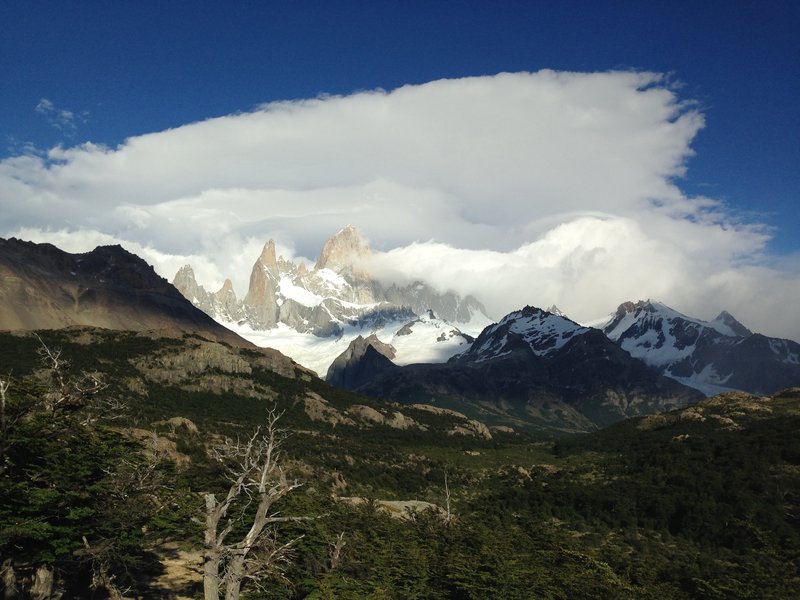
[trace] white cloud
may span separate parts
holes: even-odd
[[[438,81],[394,90],[267,104],[253,112],[226,116],[134,138],[113,149],[94,144],[52,148],[44,156],[22,155],[0,162],[0,233],[24,232],[32,236],[95,240],[99,234],[134,245],[169,279],[182,261],[192,262],[201,279],[212,289],[230,275],[239,294],[244,293],[253,261],[268,238],[275,237],[284,253],[313,259],[325,238],[350,222],[361,229],[379,252],[375,268],[409,277],[435,274],[443,286],[478,295],[498,315],[524,304],[557,304],[577,318],[590,318],[612,310],[620,301],[653,296],[701,318],[726,307],[751,326],[800,339],[800,316],[775,313],[775,307],[797,289],[798,274],[764,254],[769,231],[737,219],[713,199],[687,197],[677,185],[692,155],[691,142],[703,124],[703,115],[657,74],[626,72],[580,74],[546,71]],[[40,110],[54,114],[58,109],[45,103]],[[771,285],[769,295],[754,292]]]
[[[37,104],[34,110],[38,113],[44,116],[48,123],[68,136],[72,136],[77,130],[77,122],[81,121],[85,122],[88,117],[88,112],[83,112],[78,116],[71,110],[57,107],[52,101],[46,98],[42,98]]]

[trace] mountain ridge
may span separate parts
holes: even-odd
[[[752,332],[726,311],[722,311],[713,321],[707,321],[687,316],[657,301],[624,302],[601,329],[614,341],[633,356],[642,360],[667,375],[711,394],[731,389],[755,393],[773,393],[780,389],[800,385],[800,344],[788,339],[774,338]]]
[[[152,266],[120,246],[100,246],[89,252],[74,254],[67,253],[50,244],[38,244],[12,238],[0,240],[0,329],[14,330],[55,329],[73,326],[92,326],[114,329],[143,331],[165,329],[196,333],[237,346],[252,347],[251,343],[221,325],[187,301],[169,282],[156,274]]]
[[[692,403],[703,397],[699,392],[655,372],[641,361],[633,358],[598,330],[584,327],[564,317],[530,306],[509,314],[498,323],[485,328],[468,350],[452,357],[447,363],[395,366],[385,355],[379,359],[369,351],[369,340],[362,340],[358,346],[352,344],[329,373],[329,382],[357,392],[406,403],[425,402],[478,415],[491,422],[516,426],[525,421],[541,427],[577,431],[587,431],[630,416],[655,413]]]

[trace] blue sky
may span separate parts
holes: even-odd
[[[722,202],[726,223],[767,224],[769,236],[752,246],[760,267],[779,265],[776,277],[794,273],[800,248],[800,110],[800,9],[794,1],[728,2],[375,2],[179,2],[50,2],[9,0],[0,6],[0,160],[7,162],[21,156],[39,156],[56,145],[67,149],[87,143],[113,148],[145,133],[159,133],[211,118],[250,113],[269,102],[354,94],[379,88],[387,90],[439,80],[548,69],[579,72],[644,71],[666,74],[657,84],[702,116],[703,124],[687,136],[677,161],[662,169],[687,197],[706,196]],[[119,226],[112,230],[88,219],[64,220],[65,229],[93,230],[168,254],[191,255],[186,248],[160,247],[156,234]],[[310,256],[309,243],[288,240],[288,228],[264,221],[264,232],[286,233],[287,251]],[[376,246],[388,250],[416,240],[372,232]],[[0,235],[37,226],[32,218],[18,220],[6,215]],[[508,251],[498,243],[487,233],[485,249]],[[20,200],[5,194],[0,200],[6,207]],[[41,222],[39,229],[53,231],[58,224]],[[734,256],[731,263],[751,261],[749,257]],[[679,164],[688,167],[683,177],[674,168]],[[41,181],[53,175],[44,164]],[[598,213],[614,212],[606,205],[597,206]],[[459,246],[459,238],[437,240]],[[36,192],[45,188],[43,183],[28,186]],[[14,181],[27,178],[15,170]],[[517,246],[527,240],[511,236]]]
[[[9,0],[0,7],[0,131],[4,136],[1,155],[16,153],[25,141],[43,146],[91,141],[114,145],[128,137],[244,110],[271,100],[313,97],[321,93],[344,94],[359,90],[506,71],[641,69],[670,73],[685,86],[680,95],[700,102],[708,121],[692,146],[696,152],[683,185],[690,193],[710,194],[739,209],[758,212],[764,221],[777,227],[774,249],[789,252],[800,245],[800,109],[800,4],[791,1],[617,2],[303,2],[38,2]],[[42,97],[75,114],[74,130],[58,131],[36,108]]]

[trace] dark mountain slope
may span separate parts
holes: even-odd
[[[161,277],[142,259],[118,246],[104,246],[84,254],[69,254],[49,244],[37,244],[13,239],[0,239],[0,329],[13,330],[54,329],[72,326],[92,326],[122,330],[172,330],[198,333],[207,337],[239,346],[253,346],[248,342],[220,325],[185,299],[174,287]]]
[[[515,425],[532,424],[539,427],[584,431],[606,425],[629,416],[655,413],[691,403],[703,396],[698,392],[660,375],[622,350],[597,330],[582,327],[563,317],[535,308],[527,307],[505,317],[499,323],[486,328],[467,351],[444,364],[411,365],[393,369],[378,369],[365,379],[368,370],[352,359],[347,368],[359,371],[358,384],[348,387],[359,392],[408,403],[420,402],[433,403]]]

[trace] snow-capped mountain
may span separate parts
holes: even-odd
[[[515,348],[527,346],[537,356],[546,356],[561,348],[574,336],[586,333],[591,330],[572,321],[561,314],[528,306],[521,310],[510,313],[498,322],[484,329],[471,347],[462,355],[464,359],[480,362],[497,358],[510,354]]]
[[[684,315],[659,302],[649,300],[623,303],[602,328],[606,335],[634,357],[642,360],[666,375],[710,394],[732,389],[768,394],[786,387],[800,385],[800,345],[790,340],[768,337],[753,333],[728,313],[724,311],[710,322]]]
[[[360,338],[351,343],[332,365],[327,378],[330,383],[356,391],[402,402],[432,403],[509,424],[525,422],[573,430],[586,430],[630,416],[660,412],[696,401],[702,394],[657,373],[639,360],[633,358],[598,330],[582,326],[562,316],[532,306],[506,315],[500,322],[485,328],[471,346],[445,363],[400,365],[392,355],[394,348],[378,344],[378,338]]]
[[[257,345],[274,347],[292,356],[302,364],[324,375],[330,363],[357,335],[375,333],[384,342],[397,345],[399,362],[440,362],[463,350],[467,343],[462,330],[476,333],[491,321],[482,305],[473,297],[462,298],[451,292],[440,293],[421,280],[405,286],[392,285],[385,287],[369,275],[370,247],[354,227],[348,226],[326,241],[314,266],[309,268],[277,256],[274,241],[268,241],[253,265],[247,293],[241,301],[237,299],[229,279],[218,292],[207,292],[197,281],[189,264],[178,271],[173,283],[184,296],[209,315]]]

